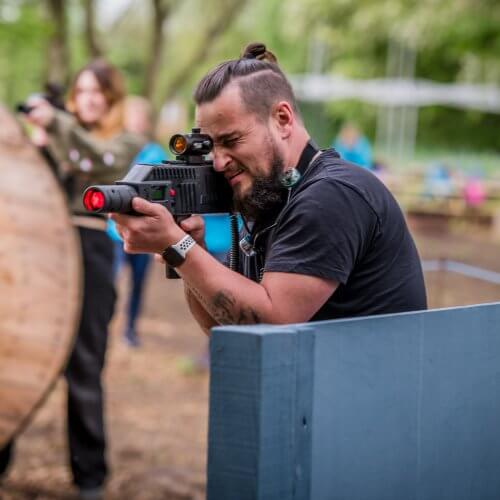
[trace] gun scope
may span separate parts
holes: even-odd
[[[201,129],[197,128],[193,128],[191,134],[176,134],[171,137],[169,144],[170,151],[177,156],[200,156],[209,154],[213,147],[213,142],[210,136],[206,134],[201,134]]]

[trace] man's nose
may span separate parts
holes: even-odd
[[[219,148],[215,147],[213,150],[213,155],[214,169],[218,172],[224,172],[228,167],[231,162],[231,158],[229,154],[223,148]]]

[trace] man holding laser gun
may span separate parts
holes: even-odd
[[[234,271],[217,262],[204,248],[204,227],[201,217],[194,215],[177,224],[171,214],[164,207],[137,197],[132,201],[133,210],[143,216],[113,214],[124,240],[126,252],[148,252],[160,254],[184,280],[187,297],[192,313],[205,332],[215,325],[268,323],[279,324],[426,309],[426,297],[422,271],[418,254],[400,208],[388,190],[372,173],[342,160],[334,150],[319,150],[311,139],[302,121],[291,86],[277,65],[275,57],[261,44],[251,44],[240,59],[226,61],[208,73],[199,83],[195,92],[197,126],[213,139],[214,170],[223,174],[232,189],[235,206],[246,222],[240,243],[240,262],[238,270]]]

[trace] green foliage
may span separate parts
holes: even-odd
[[[376,114],[376,107],[357,101],[334,101],[336,102],[326,104],[320,103],[300,102],[300,109],[306,126],[311,135],[320,147],[330,147],[344,122],[353,122],[360,125],[365,135],[373,141],[375,136]]]
[[[241,49],[250,41],[262,41],[276,54],[284,71],[289,74],[305,73],[312,70],[343,75],[352,78],[380,78],[386,75],[388,47],[395,43],[411,48],[416,54],[415,77],[443,82],[500,83],[500,10],[498,0],[338,0],[242,0],[239,14],[216,39],[207,41],[207,32],[235,0],[187,0],[180,2],[165,1],[171,4],[170,14],[164,26],[165,45],[158,80],[158,106],[165,89],[176,81],[175,94],[189,104],[194,85],[207,70],[222,60],[238,57]],[[23,0],[0,0],[0,99],[12,104],[42,87],[46,71],[46,50],[53,27],[44,9],[45,1]],[[500,115],[433,107],[420,109],[419,117],[418,144],[423,146],[491,150],[500,150]],[[125,72],[130,92],[138,93],[142,90],[151,35],[151,3],[143,0],[131,0],[130,9],[119,21],[110,26],[99,26],[98,35],[109,59]],[[370,138],[374,139],[377,110],[375,106],[353,101],[318,104],[301,103],[306,124],[321,145],[329,145],[344,120],[355,120]],[[71,67],[73,71],[87,61],[82,5],[79,0],[67,0]],[[205,45],[204,56],[189,69],[187,76],[178,82],[184,66]]]
[[[11,1],[0,3],[0,79],[3,83],[0,87],[0,100],[12,105],[16,102],[24,100],[28,94],[42,90],[46,63],[41,48],[46,46],[53,26],[43,17],[38,2],[19,2]]]
[[[473,149],[487,151],[495,151],[500,152],[500,116],[473,111],[466,111],[434,106],[421,109],[419,116],[420,125],[417,139],[420,144],[454,150]]]
[[[393,40],[416,51],[415,77],[444,82],[459,82],[500,84],[500,6],[497,0],[487,0],[480,2],[472,0],[360,0],[355,1],[343,0],[292,0],[303,33],[318,39],[327,48],[326,70],[354,78],[372,78],[385,77],[388,47]],[[500,116],[491,114],[443,108],[422,108],[419,115],[418,142],[428,146],[453,147],[464,147],[482,149],[500,149],[498,135]],[[329,104],[327,113],[336,125],[339,118],[354,119],[373,137],[375,121],[375,111],[372,106],[353,102]],[[324,120],[328,126],[332,120]]]

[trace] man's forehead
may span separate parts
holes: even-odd
[[[245,120],[249,115],[244,109],[237,85],[230,85],[223,90],[219,96],[212,101],[205,103],[196,106],[195,113],[195,119],[198,126],[205,129],[214,129],[214,132],[221,129],[232,128],[240,128]]]

